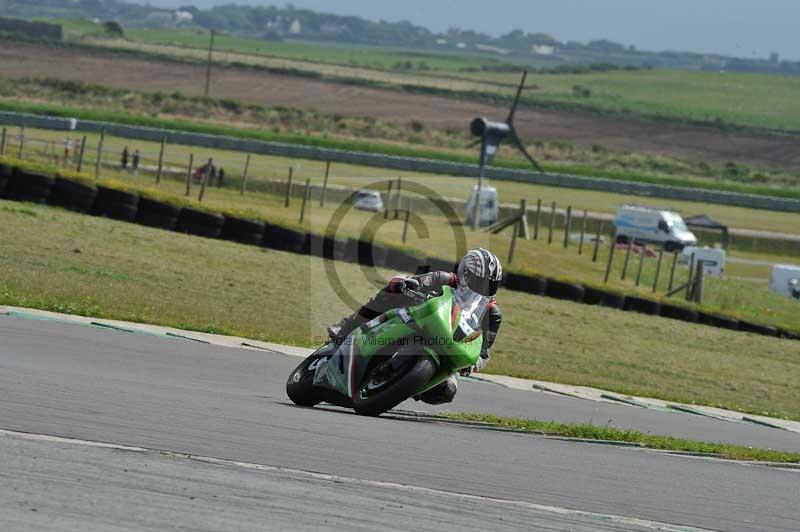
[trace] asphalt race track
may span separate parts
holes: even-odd
[[[304,409],[292,406],[284,396],[284,380],[299,359],[275,353],[216,347],[189,341],[46,321],[0,317],[0,429],[0,517],[9,530],[307,530],[332,528],[362,530],[695,530],[800,531],[800,471],[536,436],[492,431],[398,416],[366,418],[331,408]],[[452,410],[479,410],[540,418],[637,424],[655,431],[798,450],[798,434],[755,426],[510,390],[486,383],[464,382]],[[421,410],[423,405],[409,401],[401,408]]]

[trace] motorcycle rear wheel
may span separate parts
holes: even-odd
[[[393,376],[390,383],[381,389],[379,393],[368,393],[370,385],[376,382],[371,374],[366,376],[360,389],[353,394],[353,408],[359,415],[376,416],[393,408],[419,391],[436,373],[437,367],[433,359],[428,354],[418,356],[416,363],[410,365],[404,374],[398,377]]]

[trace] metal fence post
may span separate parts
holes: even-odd
[[[643,267],[644,262],[646,254],[646,247],[641,245],[640,250],[640,257],[635,284],[637,287],[640,286]]]
[[[79,156],[77,166],[77,172],[81,173],[84,156],[84,153],[87,140],[87,136],[84,135],[82,139],[80,148],[79,152]]]
[[[20,129],[19,139],[20,141],[18,153],[18,159],[22,159],[23,158],[23,154],[25,137],[25,128],[23,125]]]
[[[521,227],[514,227],[509,249],[508,263],[510,264],[513,262],[513,258],[516,244],[517,236],[521,229]],[[520,218],[515,225],[521,225],[521,218]]]
[[[553,236],[553,231],[555,215],[556,207],[556,201],[552,202],[551,213],[549,222],[548,237],[548,244],[552,244]]]
[[[324,205],[326,198],[329,178],[331,163],[330,159],[326,163],[326,167],[322,190],[320,200],[320,207],[324,207]]]
[[[695,264],[695,255],[696,254],[692,253],[690,258],[689,267],[689,271],[688,280],[687,280],[685,297],[687,301],[691,299],[694,279],[693,276]]]
[[[388,189],[386,195],[386,201],[384,207],[384,219],[387,220],[389,216],[390,205],[392,197],[392,192],[394,181],[389,179],[388,185]]]
[[[519,236],[524,238],[529,241],[530,238],[530,233],[528,224],[527,211],[527,200],[523,198],[524,199],[520,199],[520,211]]]
[[[248,172],[250,163],[251,155],[247,154],[243,173],[242,178],[240,190],[240,195],[245,195],[247,176]]]
[[[191,181],[193,170],[193,153],[190,153],[186,179],[186,183],[185,196],[189,196],[191,192]]]
[[[301,211],[300,216],[299,223],[302,224],[304,220],[306,207],[309,197],[310,191],[310,179],[307,179],[303,198],[301,206]]]
[[[593,263],[597,261],[598,257],[600,243],[602,232],[603,234],[604,223],[600,222],[599,228],[596,234],[592,260]]]
[[[397,185],[397,189],[395,201],[395,208],[394,219],[398,219],[402,193],[402,178],[398,176]]]
[[[581,231],[580,235],[578,255],[582,255],[582,252],[584,244],[588,211],[584,210],[581,227]]]
[[[210,177],[211,169],[212,165],[209,163],[206,169],[203,174],[203,177],[201,185],[201,189],[198,197],[198,201],[202,203],[204,196],[207,184]]]
[[[659,251],[658,259],[657,263],[655,277],[653,285],[653,293],[656,293],[662,265],[663,255],[663,249]]]
[[[542,200],[538,198],[537,203],[537,208],[535,217],[534,232],[534,240],[538,240],[539,236],[540,216],[541,214]]]
[[[704,261],[698,260],[696,265],[695,278],[693,290],[693,298],[696,303],[702,303],[703,298],[704,286]]]
[[[628,266],[633,244],[633,239],[629,239],[628,245],[624,262],[623,269],[621,277],[621,281],[626,279]]]
[[[604,283],[608,283],[612,267],[613,259],[616,247],[612,242],[609,253],[608,261],[605,274]]]
[[[409,198],[405,202],[405,212],[404,225],[402,235],[402,241],[405,245],[406,241],[410,217],[410,208],[411,208]]]
[[[678,252],[673,253],[673,258],[671,268],[669,281],[668,288],[667,292],[672,292],[674,284],[674,278],[678,257]]]
[[[567,208],[565,224],[564,247],[565,249],[568,248],[571,229],[572,215],[572,207],[568,206]]]
[[[292,189],[293,167],[290,167],[287,182],[285,196],[285,206],[287,209],[290,205],[290,198]]]
[[[99,179],[102,161],[104,144],[105,128],[102,128],[100,138],[98,142],[97,157],[95,167],[95,177]]]
[[[163,166],[163,160],[165,147],[166,137],[162,137],[160,148],[158,164],[157,172],[156,177],[156,184],[160,184],[162,174]]]
[[[4,128],[2,128],[2,133],[0,137],[0,156],[4,156],[5,155],[5,151],[7,140],[7,130],[4,126]]]

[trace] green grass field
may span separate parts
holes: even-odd
[[[329,286],[319,259],[173,233],[72,213],[51,207],[0,201],[0,223],[6,230],[0,240],[0,303],[80,314],[169,325],[198,330],[241,335],[266,340],[311,346],[327,325],[349,311]],[[505,316],[490,368],[493,372],[605,389],[684,402],[717,405],[754,413],[764,413],[800,419],[800,399],[795,391],[800,372],[800,343],[752,335],[500,290],[498,297]],[[336,269],[350,295],[365,300],[390,273],[337,262]]]
[[[800,331],[800,321],[797,317],[795,302],[767,291],[763,283],[754,283],[744,279],[708,279],[703,307],[705,311],[718,312],[748,320]],[[576,243],[566,250],[562,247],[563,231],[555,231],[553,244],[548,244],[545,238],[546,232],[543,224],[540,240],[518,240],[513,264],[507,265],[507,270],[546,275],[576,282],[602,286],[609,249],[603,245],[597,262],[591,262],[591,248],[587,244],[584,255],[578,256]],[[289,208],[284,208],[282,192],[268,193],[270,183],[253,178],[250,192],[242,197],[237,187],[207,188],[203,206],[225,212],[235,212],[287,226],[299,227],[300,201],[296,196]],[[430,234],[417,235],[412,229],[407,244],[402,243],[402,223],[398,221],[382,224],[376,234],[376,240],[395,246],[416,249],[420,254],[455,259],[459,254],[450,222],[439,215],[420,214]],[[617,252],[608,286],[619,291],[652,296],[657,261],[649,259],[644,262],[640,286],[634,286],[638,265],[636,255],[631,261],[626,281],[621,279],[625,253]],[[103,174],[135,188],[168,198],[183,198],[185,190],[184,176],[165,178],[156,188],[152,173],[136,175],[106,167]],[[302,229],[319,234],[326,234],[339,204],[331,201],[322,209],[313,197],[308,204]],[[338,238],[363,238],[365,228],[374,223],[373,214],[362,211],[348,210],[335,231]],[[510,230],[497,236],[481,232],[473,233],[467,230],[463,233],[467,247],[484,246],[505,257],[510,244]],[[751,267],[732,264],[727,269],[729,275],[747,277],[752,275]],[[657,293],[662,294],[667,290],[669,255],[663,265]],[[673,286],[679,286],[688,275],[687,267],[678,267]],[[296,183],[303,183],[303,174],[298,174]],[[196,197],[198,193],[196,185],[191,196]]]
[[[700,121],[774,130],[800,130],[800,104],[794,96],[800,85],[800,77],[790,76],[715,72],[699,72],[657,69],[579,74],[531,74],[525,95],[526,101],[534,105],[558,105],[608,112],[622,112],[689,122]],[[253,61],[262,61],[268,57],[296,61],[281,65],[336,75],[327,65],[389,69],[398,62],[427,63],[431,70],[403,72],[394,71],[390,76],[356,70],[339,70],[338,75],[386,82],[443,88],[461,92],[472,91],[509,96],[519,79],[519,73],[459,72],[465,67],[479,68],[482,64],[491,64],[493,59],[478,55],[444,54],[385,48],[355,48],[315,43],[282,43],[221,36],[218,42],[221,50],[252,56]],[[97,43],[108,46],[137,48],[134,43],[151,46],[147,50],[198,59],[208,45],[208,34],[185,30],[129,30],[130,44],[112,41]],[[573,96],[573,88],[577,84],[591,89],[590,98]]]
[[[620,204],[632,201],[631,197],[618,194],[490,180],[489,184],[497,188],[501,202],[516,203],[522,198],[527,198],[530,206],[534,207],[540,198],[547,207],[554,201],[562,208],[571,205],[577,214],[586,209],[592,212],[613,214]],[[690,202],[670,201],[642,197],[632,199],[637,203],[674,208],[685,215],[706,214],[732,227],[791,233],[797,225],[795,214]],[[335,163],[331,170],[331,184],[353,187],[369,186],[373,181],[399,177],[421,183],[445,197],[466,200],[475,183],[473,179],[448,176],[402,173],[391,170]],[[256,156],[251,159],[249,180],[266,180],[285,179],[290,166],[295,166],[295,179],[299,182],[309,179],[315,184],[322,184],[325,170],[325,162],[306,160],[295,160],[279,157]],[[190,152],[194,153],[197,160],[214,157],[218,165],[224,167],[230,178],[237,180],[244,172],[245,154],[220,150],[211,153],[199,148],[179,145],[169,145],[164,153],[167,167],[186,168]],[[158,143],[108,137],[106,144],[107,161],[116,161],[124,146],[141,149],[144,164],[156,165],[160,148]],[[44,150],[59,153],[64,137],[63,132],[29,129],[28,136],[32,139],[40,139],[52,144],[31,141],[30,148],[36,157]],[[96,148],[86,152],[87,165],[94,164]],[[98,135],[90,134],[87,141],[89,146],[97,147]],[[16,144],[9,144],[9,154],[13,154]],[[79,140],[80,134],[71,136]]]

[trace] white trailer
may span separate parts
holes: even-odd
[[[800,266],[780,264],[774,264],[769,289],[774,292],[789,297],[800,300]]]
[[[624,205],[619,208],[614,222],[618,242],[626,243],[632,240],[637,242],[659,244],[664,246],[665,250],[669,251],[680,250],[687,246],[694,246],[698,243],[695,235],[689,231],[680,215],[673,211],[635,205]]]
[[[497,222],[499,217],[499,208],[497,191],[495,187],[489,186],[482,186],[480,195],[481,201],[479,206],[478,225],[483,226],[491,225]],[[466,224],[471,226],[475,210],[475,204],[478,186],[474,186],[467,203],[466,212]]]

